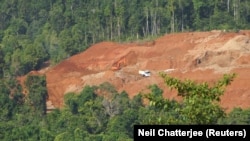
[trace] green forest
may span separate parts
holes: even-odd
[[[49,141],[89,141],[133,141],[133,125],[140,124],[250,124],[250,109],[235,108],[229,114],[217,104],[225,89],[238,74],[226,74],[212,86],[205,83],[197,83],[191,80],[182,81],[163,74],[159,74],[165,82],[166,86],[177,90],[179,95],[183,98],[182,102],[164,99],[162,95],[163,91],[156,85],[148,86],[150,93],[144,94],[139,92],[134,98],[130,99],[126,91],[120,93],[108,82],[95,86],[86,86],[80,94],[70,93],[65,96],[65,107],[46,113],[46,101],[48,97],[45,76],[28,76],[25,84],[28,89],[29,95],[22,95],[22,88],[16,80],[18,76],[24,75],[33,70],[40,70],[47,61],[54,65],[69,57],[85,50],[93,44],[103,41],[125,42],[155,38],[167,34],[180,32],[199,31],[221,30],[229,32],[237,32],[243,29],[250,29],[250,0],[144,0],[0,0],[0,128],[0,140],[7,141],[32,141],[36,140]],[[97,97],[97,91],[101,91],[103,95]]]

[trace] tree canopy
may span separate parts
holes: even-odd
[[[106,1],[95,0],[88,1],[73,0],[1,0],[0,21],[0,52],[1,56],[0,67],[0,76],[15,75],[21,75],[25,74],[31,70],[38,69],[42,66],[45,61],[51,61],[53,65],[70,56],[85,50],[92,44],[105,40],[118,41],[128,41],[149,38],[162,35],[167,33],[191,31],[204,31],[217,29],[220,30],[236,31],[240,29],[249,29],[250,17],[249,6],[250,2],[246,0],[240,1],[236,0],[212,1],[186,0],[134,0],[130,1],[124,0],[104,0]]]
[[[33,70],[38,70],[48,61],[53,65],[71,56],[87,49],[90,45],[104,40],[124,42],[134,40],[157,37],[167,33],[192,31],[223,30],[236,32],[240,29],[250,29],[250,1],[244,0],[204,1],[196,0],[96,0],[0,0],[0,102],[0,140],[6,141],[15,140],[39,140],[54,141],[59,140],[110,141],[114,140],[133,141],[133,125],[138,124],[250,124],[250,111],[235,107],[233,111],[227,113],[217,104],[224,92],[225,87],[229,85],[236,74],[227,74],[215,84],[211,86],[205,82],[201,84],[191,80],[181,80],[163,74],[161,75],[167,85],[177,91],[184,101],[180,102],[163,98],[163,91],[156,85],[149,86],[151,92],[147,94],[140,93],[131,99],[126,91],[118,92],[113,85],[107,82],[97,86],[87,86],[79,93],[69,93],[64,96],[65,106],[61,109],[56,109],[51,112],[47,112],[46,101],[48,97],[46,86],[46,77],[29,75],[25,82],[28,92],[27,96],[22,94],[22,88],[15,78],[22,76]],[[106,95],[98,95],[97,91],[102,91]],[[149,101],[148,105],[144,103],[145,98]]]

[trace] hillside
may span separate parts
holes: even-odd
[[[171,91],[163,82],[162,78],[159,77],[158,72],[164,71],[171,69],[170,75],[182,79],[191,79],[200,82],[206,81],[212,83],[222,77],[224,73],[236,72],[237,76],[231,85],[227,89],[221,100],[221,106],[229,111],[234,107],[239,107],[243,108],[250,107],[250,75],[248,74],[250,71],[250,31],[243,30],[236,33],[232,32],[213,31],[207,32],[195,32],[168,34],[153,41],[146,42],[123,43],[105,42],[101,42],[93,45],[83,52],[73,56],[53,67],[42,70],[38,73],[45,73],[47,78],[47,86],[49,94],[48,104],[57,107],[63,106],[63,96],[68,92],[78,92],[86,85],[97,85],[106,81],[110,82],[120,91],[125,90],[132,97],[142,91],[147,90],[147,86],[151,84],[158,84],[164,91],[165,98],[178,98],[175,91]],[[151,71],[151,77],[142,77],[138,74],[138,70],[144,70],[144,68]]]

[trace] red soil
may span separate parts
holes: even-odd
[[[68,92],[78,92],[86,85],[97,85],[106,81],[110,82],[120,91],[125,90],[132,97],[142,91],[147,90],[147,86],[151,84],[158,84],[164,91],[165,98],[178,98],[176,92],[171,90],[163,83],[163,79],[159,77],[158,72],[170,69],[175,69],[169,75],[182,79],[190,79],[201,82],[214,82],[223,77],[223,74],[235,72],[237,76],[231,85],[227,88],[225,93],[221,98],[221,106],[229,110],[235,107],[250,108],[250,75],[248,74],[250,71],[250,31],[240,31],[239,33],[215,31],[210,32],[196,32],[184,33],[168,34],[150,42],[132,43],[124,43],[102,42],[94,45],[85,51],[69,58],[44,72],[46,74],[49,97],[48,101],[56,107],[63,107],[63,96]],[[152,76],[145,78],[141,77],[137,72],[142,69],[146,69],[152,71]],[[112,70],[115,66],[119,66],[120,69]]]

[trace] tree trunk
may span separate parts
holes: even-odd
[[[149,30],[149,12],[148,14],[149,11],[147,7],[146,16],[146,31],[145,32],[146,36],[148,36]]]
[[[113,40],[113,24],[112,24],[113,21],[112,21],[112,17],[111,17],[111,20],[110,20],[110,35],[111,37],[110,37],[111,38],[111,42]],[[111,15],[112,16],[112,15]]]
[[[174,11],[172,11],[171,24],[171,32],[173,33],[175,30],[175,15]]]
[[[183,33],[184,29],[183,18],[183,9],[182,7],[182,11],[181,22],[181,30]]]

